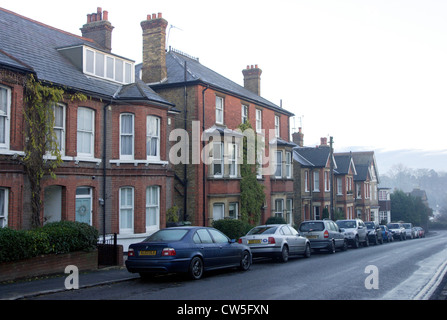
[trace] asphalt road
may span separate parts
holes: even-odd
[[[367,247],[329,254],[324,252],[312,254],[309,259],[301,258],[291,259],[286,264],[264,259],[256,260],[249,271],[227,270],[207,273],[201,280],[193,281],[181,275],[162,275],[150,280],[139,279],[107,285],[40,296],[34,299],[46,300],[66,300],[70,299],[83,300],[197,300],[377,300],[399,300],[428,299],[447,267],[447,231],[435,231],[426,238],[402,241]]]

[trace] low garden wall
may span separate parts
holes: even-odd
[[[98,250],[94,250],[88,252],[82,251],[60,254],[53,254],[43,255],[16,261],[0,263],[0,282],[29,278],[47,275],[64,274],[66,266],[73,265],[77,267],[79,271],[93,270],[98,268]]]

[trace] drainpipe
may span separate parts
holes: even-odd
[[[112,101],[111,101],[103,106],[103,155],[102,159],[103,169],[103,196],[102,200],[103,214],[103,244],[105,244],[106,226],[106,164],[107,138],[106,140],[107,134],[107,111],[108,107],[112,104]]]
[[[203,195],[203,226],[206,226],[206,213],[205,215],[206,209],[206,199],[205,184],[206,186],[205,163],[202,158],[202,169],[203,171],[202,175]],[[208,84],[206,88],[202,90],[202,136],[205,130],[205,91],[209,89],[209,85]],[[205,142],[203,138],[202,139],[202,153],[205,149]]]
[[[184,65],[184,117],[184,129],[187,133],[187,115],[188,113],[187,106],[187,63],[185,60]],[[187,208],[188,184],[188,180],[187,173],[188,165],[186,162],[184,165],[184,205],[183,220],[186,221],[187,219]]]

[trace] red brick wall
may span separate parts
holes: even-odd
[[[95,250],[90,252],[76,252],[64,254],[57,254],[40,256],[29,259],[14,262],[0,263],[0,282],[46,275],[59,274],[63,274],[67,265],[74,265],[81,271],[98,269],[98,251]]]

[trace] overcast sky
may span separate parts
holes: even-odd
[[[161,0],[127,1],[104,0],[50,1],[2,0],[0,6],[30,18],[78,35],[87,15],[100,7],[109,12],[109,20],[115,28],[112,35],[112,51],[140,63],[142,59],[142,34],[140,23],[149,14],[161,12],[169,24],[169,45],[198,58],[202,64],[243,85],[242,68],[256,64],[262,69],[261,96],[275,103],[295,113],[296,119],[291,121],[291,127],[303,127],[305,145],[317,145],[322,137],[333,136],[336,152],[361,147],[371,150],[421,149],[447,155],[447,1],[439,0],[244,0],[232,1]]]

